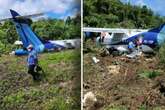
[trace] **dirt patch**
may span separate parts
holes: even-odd
[[[109,74],[115,74],[113,75],[118,74],[119,74],[120,66],[118,65],[111,65],[107,67],[109,72]]]
[[[111,108],[116,108],[122,106],[123,108],[123,106],[127,109],[132,110],[136,110],[142,108],[150,109],[159,108],[162,110],[165,108],[165,95],[165,84],[163,83],[165,80],[165,76],[164,71],[160,70],[157,66],[158,62],[155,56],[148,58],[144,55],[136,59],[129,59],[124,56],[120,56],[116,57],[110,56],[102,57],[98,55],[87,53],[88,54],[84,54],[84,81],[83,85],[84,89],[84,94],[90,91],[94,92],[96,96],[97,97],[101,97],[100,99],[102,103],[101,106],[95,108],[95,110],[103,110],[109,108],[108,110]],[[140,77],[139,75],[143,70],[152,71],[160,71],[161,75],[159,76],[155,76],[153,79]],[[92,56],[96,55],[99,60],[100,58],[100,63],[94,64],[91,60]],[[85,110],[87,110],[86,107]]]

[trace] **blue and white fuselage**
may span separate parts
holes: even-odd
[[[131,34],[127,34],[122,31],[118,32],[114,30],[113,31],[115,32],[104,32],[107,34],[103,37],[100,36],[96,38],[96,41],[97,45],[103,45],[107,48],[111,48],[112,47],[120,51],[128,51],[128,46],[129,42],[133,42],[140,37],[142,38],[142,51],[145,52],[152,52],[154,47],[160,47],[164,42],[165,44],[165,24],[163,24],[158,27],[153,29],[147,30],[144,31]],[[98,29],[97,30],[98,32]],[[93,31],[94,33],[94,30]]]
[[[53,51],[61,49],[71,48],[75,48],[80,47],[80,39],[63,40],[53,41],[42,41],[32,30],[29,24],[30,24],[29,19],[21,17],[17,12],[13,10],[10,10],[12,16],[12,20],[15,25],[16,29],[21,41],[22,41],[23,45],[23,47],[24,49],[19,49],[14,51],[14,54],[17,55],[23,55],[28,54],[28,51],[26,49],[28,46],[28,45],[32,44],[35,50],[39,53],[41,53],[45,51]],[[19,15],[20,17],[18,17]]]

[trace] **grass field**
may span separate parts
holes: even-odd
[[[80,62],[81,56],[79,48],[78,50],[67,50],[59,52],[53,53],[48,53],[40,54],[39,57],[39,63],[45,72],[44,77],[41,82],[35,82],[33,81],[31,76],[27,72],[26,61],[26,57],[28,56],[19,57],[6,55],[2,55],[0,58],[0,110],[80,110],[80,76],[81,68],[80,70],[81,64]]]

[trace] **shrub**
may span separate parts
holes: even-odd
[[[139,110],[147,110],[147,106],[145,105],[141,105],[139,108]]]
[[[49,101],[46,103],[45,102],[44,110],[71,110],[71,106],[72,106],[71,102],[67,102],[67,100],[59,96],[59,97],[54,98]]]
[[[151,79],[156,77],[160,75],[160,72],[156,71],[151,71],[145,70],[141,72],[140,71],[139,76],[145,78],[150,78]]]
[[[158,54],[159,60],[160,63],[164,65],[165,65],[165,43],[159,50]]]
[[[17,94],[13,94],[8,96],[5,96],[3,100],[5,104],[10,105],[10,104],[13,105],[17,104],[22,103],[26,100],[24,98],[25,94],[22,92],[18,92]]]

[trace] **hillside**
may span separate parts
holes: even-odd
[[[27,74],[26,59],[27,56],[19,57],[15,56],[3,55],[0,58],[0,109],[3,110],[80,110],[80,71],[80,55],[81,57],[79,48],[78,50],[67,50],[59,52],[53,53],[48,53],[40,54],[39,57],[39,63],[42,67],[45,72],[42,81],[36,82],[33,81],[31,75]]]
[[[83,3],[83,23],[85,27],[93,27],[118,28],[138,28],[143,29],[156,27],[165,22],[165,18],[160,16],[159,15],[154,13],[151,9],[144,5],[145,6],[133,6],[130,4],[125,4],[119,0],[84,0]]]

